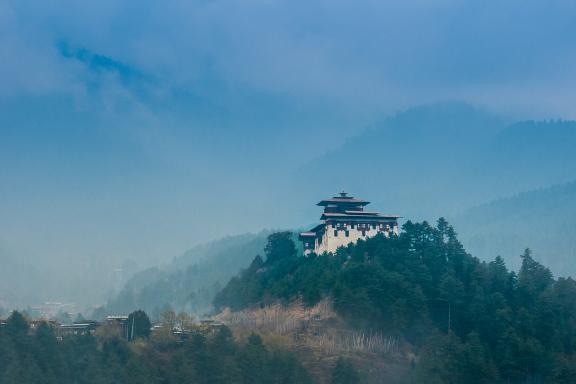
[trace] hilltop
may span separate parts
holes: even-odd
[[[290,233],[279,233],[270,237],[266,250],[266,258],[256,257],[248,268],[232,280],[215,298],[215,306],[240,310],[261,308],[278,302],[286,304],[301,299],[305,305],[313,306],[327,298],[332,301],[335,312],[348,326],[356,330],[379,332],[388,337],[399,337],[402,350],[415,354],[415,377],[418,382],[506,383],[539,382],[569,383],[575,381],[576,342],[573,337],[576,332],[576,283],[572,278],[554,280],[549,269],[535,261],[528,249],[521,256],[522,263],[518,274],[509,271],[501,257],[486,263],[466,253],[453,228],[443,218],[436,224],[406,222],[400,235],[389,238],[378,236],[341,249],[334,255],[298,257]],[[406,365],[411,361],[406,353]]]

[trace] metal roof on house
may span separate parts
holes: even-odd
[[[91,327],[94,327],[98,324],[94,322],[90,322],[92,323],[83,323],[65,324],[61,324],[60,327],[62,329],[79,329]]]

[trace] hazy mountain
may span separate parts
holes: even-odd
[[[517,269],[520,261],[518,257],[527,246],[532,249],[536,259],[546,263],[557,276],[576,276],[576,182],[566,184],[519,194],[509,198],[501,199],[471,209],[453,220],[466,248],[473,254],[485,259],[493,258],[500,254],[512,268]]]
[[[323,196],[329,191],[346,189],[355,195],[372,200],[379,209],[395,211],[405,216],[422,216],[433,217],[465,207],[472,196],[466,195],[455,201],[450,195],[459,196],[462,192],[462,186],[454,182],[456,176],[475,167],[475,160],[482,156],[483,150],[494,136],[504,128],[505,124],[501,119],[464,104],[449,103],[414,108],[398,114],[376,124],[362,134],[350,140],[339,148],[318,158],[301,169],[297,177],[310,195]]]
[[[95,259],[67,259],[57,262],[51,262],[44,260],[32,262],[23,257],[15,257],[11,254],[0,252],[0,307],[19,308],[33,307],[48,301],[72,303],[76,305],[76,309],[82,310],[95,304],[102,303],[111,295],[120,289],[130,274],[134,272],[135,267],[126,261],[120,261],[116,266],[112,264]]]
[[[163,308],[170,307],[177,310],[186,310],[200,315],[209,309],[213,297],[230,278],[246,267],[257,254],[262,254],[268,232],[263,231],[257,234],[247,234],[228,237],[197,246],[176,258],[169,264],[163,267],[147,269],[133,276],[126,284],[119,294],[109,301],[106,311],[110,313],[124,313],[139,308],[143,309],[156,317]]]
[[[506,119],[462,103],[444,103],[413,108],[385,119],[333,150],[300,167],[295,173],[272,171],[266,173],[269,180],[266,189],[250,194],[259,206],[244,206],[247,230],[275,226],[294,227],[315,221],[319,215],[315,202],[342,189],[373,202],[373,210],[400,214],[409,219],[435,219],[441,216],[454,217],[477,205],[525,191],[576,180],[576,122],[564,121],[510,123]],[[119,212],[122,219],[145,224],[142,230],[126,224],[125,231],[115,232],[113,238],[98,231],[111,219],[108,215],[82,213],[83,224],[72,225],[77,216],[76,207],[92,207],[91,199],[78,201],[66,211],[53,211],[59,218],[58,223],[40,223],[34,233],[44,233],[44,241],[48,242],[54,237],[48,229],[59,227],[69,233],[69,240],[62,255],[49,261],[40,254],[33,257],[26,266],[14,264],[15,258],[3,264],[10,275],[4,281],[3,300],[29,303],[53,299],[99,304],[120,288],[130,275],[140,269],[122,259],[137,259],[141,269],[155,264],[150,249],[160,246],[164,254],[175,254],[167,250],[176,248],[181,240],[160,235],[157,229],[167,223],[137,219],[143,211],[135,206]],[[134,279],[162,280],[170,273],[185,275],[184,271],[192,264],[209,264],[208,259],[220,260],[231,253],[213,244],[197,247],[165,268],[148,270]],[[198,228],[188,226],[191,222],[186,210],[215,213],[210,203],[201,207],[196,204],[170,211],[173,219],[183,219],[191,233],[200,233]],[[135,248],[116,247],[125,237],[140,235],[142,244]],[[9,283],[16,276],[24,276],[14,281],[29,281],[29,286],[12,293]],[[228,199],[219,198],[219,215],[225,216],[235,203],[225,203]],[[225,262],[233,273],[246,264],[233,257]],[[166,201],[174,201],[164,189],[147,191],[149,196],[165,196]],[[84,233],[90,233],[91,247],[77,243]],[[242,247],[242,240],[229,239],[227,247],[237,249]],[[226,234],[229,225],[211,223],[210,227]],[[230,276],[226,270],[222,275],[209,277],[205,281],[219,281]],[[127,291],[137,295],[141,287],[134,286]],[[36,268],[38,278],[25,279]],[[113,252],[99,246],[104,243],[112,245]],[[502,248],[495,253],[509,253],[512,249]],[[23,217],[17,226],[23,227],[28,222]],[[139,303],[138,299],[122,299],[128,303]],[[242,180],[232,180],[233,185],[242,185]],[[53,252],[61,248],[53,247],[46,252]],[[465,239],[473,235],[466,230]],[[516,236],[529,236],[531,231]],[[458,230],[466,223],[458,222]]]
[[[42,274],[33,266],[27,263],[11,257],[4,252],[0,250],[0,308],[5,307],[11,307],[17,304],[34,300],[38,297],[38,289],[42,286],[48,285],[48,277]]]
[[[465,104],[449,103],[413,108],[382,121],[337,149],[318,158],[301,169],[296,177],[299,183],[306,186],[303,193],[309,200],[324,195],[329,191],[346,189],[354,194],[373,201],[379,210],[393,211],[409,218],[433,218],[458,214],[471,207],[502,197],[528,190],[566,182],[576,179],[576,122],[557,121],[508,123],[503,119]]]

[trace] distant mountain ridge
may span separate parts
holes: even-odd
[[[294,174],[270,178],[275,181],[265,193],[272,196],[263,209],[269,217],[281,217],[283,225],[294,228],[303,223],[313,222],[320,214],[314,202],[343,189],[372,203],[370,210],[399,214],[409,220],[434,220],[442,216],[453,218],[457,230],[468,247],[481,257],[491,258],[498,254],[513,258],[527,246],[533,247],[538,258],[538,242],[532,240],[533,230],[522,221],[507,223],[507,228],[516,228],[519,233],[510,233],[511,241],[500,240],[498,247],[471,243],[489,234],[479,227],[480,233],[474,234],[477,214],[468,213],[470,209],[507,196],[569,182],[576,178],[576,121],[519,122],[510,124],[509,120],[463,103],[443,103],[412,108],[381,121],[337,148],[304,165]],[[214,269],[219,265],[226,265],[227,271],[220,275],[211,275],[215,281],[225,281],[229,276],[247,265],[248,259],[258,253],[257,247],[246,247],[246,260],[242,250],[246,245],[241,238],[232,237],[224,241],[196,247],[165,267],[148,269],[134,277],[116,299],[111,300],[112,308],[120,300],[133,306],[158,300],[154,307],[160,306],[159,293],[181,288],[190,293],[187,271],[193,265]],[[560,261],[546,260],[555,273],[563,270],[563,263],[571,261],[573,250],[569,241],[557,240],[548,248],[548,255]],[[78,280],[96,292],[95,283],[104,281],[103,287],[111,287],[104,273],[88,268]],[[558,201],[559,216],[571,209],[569,205],[563,208],[560,203],[572,204],[547,193],[548,198]],[[175,298],[171,305],[192,305],[181,296],[170,293],[167,297]],[[6,288],[1,291],[6,297],[10,292],[9,283],[4,279]],[[191,284],[204,281],[200,272]],[[30,294],[47,293],[34,287]],[[98,292],[97,302],[101,302],[104,292]],[[86,291],[74,290],[85,299]],[[64,280],[56,280],[56,286],[62,286]],[[208,286],[202,283],[191,291]],[[516,216],[511,211],[509,220]],[[234,255],[240,249],[240,258]]]
[[[384,120],[332,152],[318,158],[300,169],[295,179],[306,186],[305,196],[319,196],[330,190],[348,189],[355,194],[371,198],[382,207],[388,207],[409,217],[432,219],[441,216],[458,214],[475,205],[527,190],[563,183],[576,179],[576,122],[569,121],[525,122],[509,124],[502,118],[462,103],[446,103],[413,108]]]
[[[37,282],[46,285],[49,280],[44,276],[33,266],[9,256],[0,250],[0,308],[5,307],[9,308],[21,304],[22,302],[36,300],[35,287],[19,283],[27,276],[33,278]]]
[[[456,217],[453,220],[465,246],[473,254],[486,259],[500,254],[514,270],[519,267],[518,256],[527,246],[532,249],[537,260],[547,264],[557,276],[576,276],[576,182],[569,183],[522,193],[511,197],[501,199],[475,207]]]
[[[410,109],[374,125],[362,134],[350,140],[339,148],[302,167],[296,178],[306,186],[307,200],[313,199],[311,195],[322,196],[328,191],[346,189],[354,194],[371,200],[385,209],[391,209],[409,217],[437,217],[446,214],[446,210],[457,210],[467,205],[466,199],[445,199],[449,190],[455,197],[461,192],[455,189],[454,178],[464,170],[474,168],[474,160],[480,157],[492,138],[505,127],[505,123],[499,118],[465,104],[457,103],[447,103]]]
[[[213,297],[230,278],[247,265],[258,254],[262,254],[268,232],[263,231],[259,233],[231,236],[196,246],[173,260],[173,262],[163,267],[149,268],[133,276],[119,293],[109,300],[104,311],[110,313],[124,313],[136,309],[143,309],[155,317],[164,309],[169,308],[177,310],[184,310],[197,314],[202,314],[209,310]]]

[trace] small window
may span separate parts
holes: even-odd
[[[338,237],[338,232],[336,229],[334,232],[334,237]]]
[[[363,230],[362,232],[362,236],[366,236],[366,231]]]
[[[349,237],[349,232],[347,229],[345,232],[345,236],[348,237]]]
[[[354,229],[355,225],[354,223],[351,223],[351,229]]]

